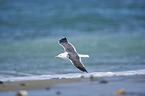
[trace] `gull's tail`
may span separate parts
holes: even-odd
[[[87,55],[79,54],[79,57],[84,58],[89,58],[89,55]]]

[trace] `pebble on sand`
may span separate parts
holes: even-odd
[[[16,96],[27,96],[28,92],[27,94],[27,91],[23,90],[20,90],[17,94]]]
[[[84,79],[82,78],[84,78],[83,74],[80,78]]]
[[[93,75],[92,75],[89,77],[91,81],[95,81],[95,77],[94,79]]]
[[[5,83],[2,81],[0,81],[1,86],[3,84]]]
[[[19,84],[22,86],[26,86],[26,84],[24,83]]]
[[[102,80],[98,83],[105,84],[109,82],[105,80]]]
[[[116,95],[125,94],[126,94],[126,93],[124,89],[121,89],[119,90],[113,93]]]
[[[46,90],[50,90],[50,87],[46,87]]]
[[[57,91],[56,94],[59,95],[62,93],[59,91]]]

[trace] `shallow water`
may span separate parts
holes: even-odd
[[[6,77],[11,79],[16,77],[35,76],[49,75],[53,75],[79,73],[80,71],[73,66],[70,62],[59,58],[55,59],[54,57],[60,53],[63,52],[63,48],[58,44],[58,40],[65,36],[66,36],[71,43],[76,47],[78,53],[85,54],[89,54],[91,58],[83,58],[82,61],[90,74],[94,72],[124,72],[140,70],[145,69],[145,17],[144,8],[145,4],[144,0],[136,1],[137,0],[125,1],[125,2],[117,0],[105,1],[107,0],[94,0],[86,1],[88,0],[80,1],[76,0],[70,1],[63,0],[59,1],[60,0],[51,1],[47,0],[25,1],[14,0],[13,2],[10,0],[0,0],[0,65],[0,77],[3,81]]]

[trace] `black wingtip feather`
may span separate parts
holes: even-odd
[[[84,72],[88,73],[88,71],[86,69],[82,72]]]
[[[66,37],[63,37],[60,41],[59,39],[59,43],[67,42],[67,41]]]
[[[83,67],[76,66],[77,68],[84,72],[88,73],[88,71]]]
[[[87,69],[85,72],[88,73]]]

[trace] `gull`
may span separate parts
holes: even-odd
[[[62,53],[61,53],[57,56],[54,57],[57,58],[59,57],[63,59],[70,60],[71,63],[76,67],[82,71],[88,73],[88,72],[85,68],[85,67],[81,61],[81,58],[88,57],[90,56],[88,55],[86,55],[78,54],[74,46],[70,43],[68,41],[66,37],[63,38],[57,42],[64,48],[64,51],[66,52]]]

